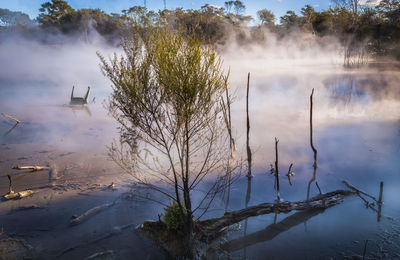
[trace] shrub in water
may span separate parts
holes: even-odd
[[[179,205],[175,202],[173,204],[165,208],[164,209],[164,222],[169,230],[173,231],[177,231],[183,228],[184,223],[184,219],[182,219],[182,217],[180,213]]]

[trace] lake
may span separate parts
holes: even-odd
[[[246,130],[245,100],[247,72],[251,72],[250,85],[250,143],[253,154],[253,176],[250,180],[243,174],[231,187],[229,204],[220,195],[204,218],[222,216],[226,207],[230,211],[275,200],[274,178],[270,173],[270,165],[275,162],[274,137],[279,139],[280,196],[285,201],[306,200],[308,183],[313,176],[313,157],[309,137],[309,97],[314,87],[314,144],[319,153],[316,180],[323,193],[344,188],[343,180],[374,196],[379,197],[380,181],[384,182],[382,216],[378,222],[378,213],[365,206],[364,202],[356,196],[346,199],[343,203],[323,211],[300,212],[264,215],[251,218],[232,229],[227,236],[218,241],[218,249],[213,252],[221,258],[272,259],[341,259],[346,256],[362,255],[367,239],[366,256],[373,258],[394,259],[399,258],[400,207],[398,202],[400,141],[400,70],[388,65],[355,69],[344,69],[338,60],[268,60],[264,57],[244,59],[241,55],[224,54],[224,67],[230,67],[230,86],[235,97],[232,109],[233,130],[238,150],[235,156],[245,158]],[[2,195],[8,192],[8,174],[12,175],[14,191],[31,189],[36,192],[28,198],[0,202],[0,223],[8,239],[22,239],[34,248],[28,250],[16,242],[17,251],[42,259],[58,259],[84,258],[110,249],[115,258],[157,259],[164,257],[156,246],[135,231],[134,227],[147,219],[157,220],[163,206],[132,196],[135,192],[135,186],[131,177],[123,172],[109,157],[107,148],[118,135],[117,122],[108,114],[104,104],[111,92],[110,83],[101,75],[94,46],[53,47],[49,48],[37,45],[37,54],[29,52],[27,61],[23,62],[2,48],[5,59],[1,61],[0,112],[16,117],[22,122],[15,127],[13,121],[4,117],[0,118],[0,191]],[[78,225],[70,225],[71,217],[106,203],[114,205],[94,215]],[[83,96],[88,85],[92,86],[87,107],[68,106],[72,85],[75,85],[75,96]],[[51,171],[23,172],[10,169],[16,165],[38,165],[51,167]],[[285,175],[292,162],[295,175],[290,185]],[[318,195],[319,191],[314,181],[310,186],[310,196]],[[26,52],[26,46],[18,46],[14,54]],[[116,50],[105,48],[101,51],[108,54]],[[112,182],[117,189],[109,188]]]

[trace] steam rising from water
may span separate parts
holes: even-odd
[[[233,124],[239,145],[244,144],[245,122],[245,90],[247,72],[251,72],[250,92],[251,130],[251,143],[256,151],[255,158],[257,166],[265,169],[266,163],[272,161],[272,144],[275,136],[281,139],[283,156],[292,157],[296,154],[297,161],[308,161],[309,153],[298,153],[299,147],[308,147],[308,130],[309,96],[311,89],[315,87],[315,127],[318,141],[318,132],[335,125],[366,122],[375,120],[394,121],[398,119],[399,101],[400,93],[395,86],[400,77],[398,72],[389,71],[379,72],[373,69],[351,70],[344,70],[342,66],[342,56],[338,42],[333,38],[315,39],[312,35],[295,33],[290,37],[279,39],[273,34],[265,32],[266,43],[241,46],[234,43],[224,47],[221,53],[226,71],[230,67],[230,85],[237,99],[233,106]],[[0,100],[0,111],[14,116],[31,125],[22,125],[6,137],[1,137],[2,142],[21,142],[20,135],[29,135],[30,139],[22,142],[46,142],[59,145],[63,149],[88,150],[100,148],[105,152],[105,145],[109,145],[112,139],[118,137],[117,124],[108,115],[101,102],[111,94],[110,82],[100,72],[96,50],[106,56],[122,50],[108,45],[99,37],[94,34],[89,43],[78,40],[67,39],[66,44],[45,44],[21,38],[11,38],[0,42]],[[67,107],[72,86],[75,85],[76,95],[83,96],[88,85],[92,86],[88,101],[96,100],[89,103],[88,110]],[[4,133],[8,126],[3,122],[1,129]],[[33,124],[39,124],[36,129],[32,128]]]

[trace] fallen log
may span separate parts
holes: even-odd
[[[12,169],[19,170],[27,170],[38,171],[45,170],[49,169],[49,167],[41,166],[13,166]]]
[[[264,203],[236,211],[231,212],[227,212],[224,216],[217,218],[205,220],[198,223],[196,232],[199,240],[206,241],[210,241],[219,236],[219,234],[225,230],[229,226],[251,217],[273,213],[288,213],[295,210],[325,209],[340,203],[345,198],[356,194],[356,192],[347,190],[337,190],[325,194],[319,195],[308,200],[295,202],[268,203]]]

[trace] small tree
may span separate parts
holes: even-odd
[[[227,102],[222,102],[227,86],[227,77],[221,71],[221,60],[210,46],[205,46],[193,36],[185,37],[181,31],[172,32],[168,29],[149,28],[139,32],[135,31],[124,37],[121,43],[125,53],[124,57],[115,56],[109,63],[99,54],[104,74],[110,79],[113,85],[113,92],[109,105],[110,113],[120,122],[121,146],[111,146],[111,156],[116,162],[130,173],[140,183],[153,190],[160,192],[178,205],[181,216],[184,221],[184,233],[191,237],[193,229],[193,218],[195,213],[199,218],[204,214],[217,193],[222,190],[226,161],[230,155],[228,137],[223,117]],[[213,172],[213,180],[199,200],[193,203],[191,193]]]

